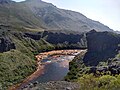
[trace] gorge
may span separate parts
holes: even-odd
[[[57,7],[50,3],[47,3],[41,0],[28,0],[20,2],[16,2],[11,0],[0,0],[0,90],[15,90],[19,89],[28,90],[49,90],[47,89],[54,90],[91,90],[95,89],[96,90],[119,90],[120,88],[120,34],[116,33],[115,31],[111,29],[107,26],[97,21],[92,20],[80,13],[74,11],[61,9]],[[92,13],[95,14],[95,12]]]

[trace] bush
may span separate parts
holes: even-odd
[[[120,75],[116,76],[104,75],[100,77],[97,77],[92,74],[87,74],[89,75],[84,75],[78,79],[79,84],[80,82],[81,90],[119,90],[120,88]]]

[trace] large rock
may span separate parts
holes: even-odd
[[[15,49],[15,44],[9,39],[11,38],[5,37],[0,37],[0,52],[5,52],[10,50],[11,49]]]
[[[85,56],[84,59],[84,63],[87,65],[93,65],[93,66],[98,64],[100,62],[108,60],[108,58],[114,58],[116,54],[117,54],[119,49],[118,48],[119,45],[118,45],[120,42],[120,36],[117,34],[110,32],[97,32],[94,30],[93,30],[88,33],[87,34],[87,39],[88,51]]]

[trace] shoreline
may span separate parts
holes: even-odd
[[[84,50],[54,50],[52,51],[44,52],[39,54],[35,56],[37,60],[37,62],[36,60],[37,64],[36,71],[34,72],[25,79],[20,83],[12,86],[8,89],[11,90],[18,90],[26,85],[32,80],[40,76],[40,74],[41,76],[44,71],[44,66],[41,62],[42,59],[43,61],[43,59],[48,57],[49,56],[54,56],[59,55],[57,56],[62,55],[73,55],[74,53],[78,53],[79,51],[79,53]]]

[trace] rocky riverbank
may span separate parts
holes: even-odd
[[[24,90],[80,90],[80,85],[77,83],[72,82],[60,81],[51,81],[53,82],[41,83],[31,83],[28,85],[26,85],[28,86],[22,89]]]

